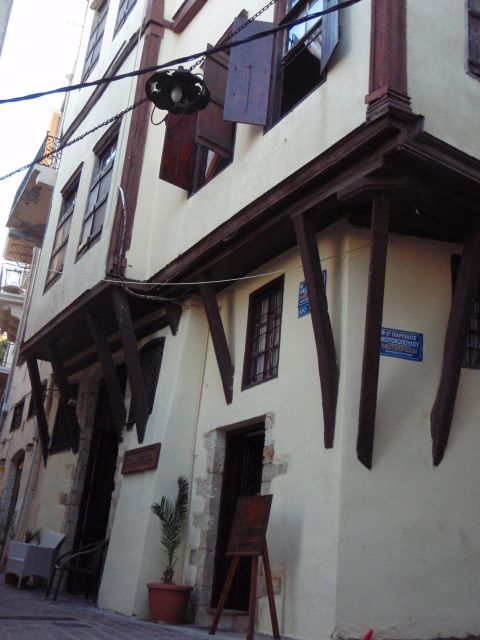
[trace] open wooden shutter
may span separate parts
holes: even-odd
[[[322,17],[323,22],[322,33],[322,51],[320,65],[320,71],[323,72],[328,64],[333,53],[339,41],[339,26],[338,11],[334,11]],[[325,0],[324,8],[327,9],[337,5],[339,0]]]
[[[477,75],[480,75],[480,0],[468,0],[468,64],[469,70]]]
[[[166,129],[159,178],[188,191],[192,189],[195,165],[196,147],[196,138],[197,120],[198,114],[186,115],[180,115],[168,114],[166,121]]]
[[[206,58],[204,68],[204,79],[211,95],[211,100],[207,107],[198,114],[197,142],[207,147],[222,156],[230,159],[232,155],[234,135],[234,124],[225,121],[223,112],[228,68],[228,55],[224,52],[218,52]]]
[[[236,47],[231,50],[225,101],[224,118],[230,121],[250,124],[265,125],[267,121],[272,62],[274,40],[273,35],[264,37],[244,45]],[[245,38],[272,28],[274,24],[258,21],[252,21],[248,26],[234,37],[233,41]],[[237,18],[234,22],[234,30],[247,21],[243,18]]]

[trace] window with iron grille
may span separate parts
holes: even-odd
[[[29,409],[28,407],[27,419],[32,417],[35,413],[35,410],[33,396],[33,392],[30,396]],[[41,385],[42,389],[42,400],[45,401],[47,389],[47,379],[43,380]]]
[[[99,238],[101,234],[107,206],[117,145],[117,135],[113,139],[110,137],[109,142],[105,145],[96,150],[96,160],[90,186],[86,212],[84,218],[77,255],[81,254],[87,250],[95,240]]]
[[[70,179],[62,193],[62,203],[51,255],[45,284],[46,288],[61,276],[63,270],[70,229],[74,210],[76,202],[80,177],[79,175],[80,171],[78,169],[71,180]]]
[[[119,30],[125,22],[128,15],[133,7],[136,3],[136,0],[120,0],[119,8],[115,28],[115,33]]]
[[[96,64],[99,58],[108,10],[108,1],[105,1],[95,8],[95,14],[92,25],[87,51],[82,79],[83,80],[88,76]]]
[[[50,445],[50,451],[56,451],[70,448],[71,444],[71,439],[67,421],[60,401],[59,404],[56,417]],[[76,401],[78,396],[79,384],[72,384],[70,387],[70,399]]]
[[[279,359],[284,280],[282,276],[250,295],[247,329],[242,389],[247,388],[274,378],[278,376]]]
[[[20,428],[22,424],[22,420],[25,401],[23,398],[20,402],[15,405],[13,412],[12,420],[10,428],[11,432]]]
[[[465,349],[463,358],[462,367],[467,368],[480,369],[480,283],[479,283],[470,317]],[[452,275],[452,293],[454,289],[461,260],[461,256],[457,255],[452,255],[451,259]]]
[[[164,347],[164,338],[154,340],[143,346],[139,353],[142,372],[147,393],[149,415],[152,412],[163,355]],[[132,397],[127,423],[131,425],[135,420],[136,407],[135,406],[134,397]]]
[[[480,0],[468,0],[467,8],[468,14],[467,18],[468,34],[467,33],[468,43],[467,47],[468,51],[467,65],[469,71],[480,78]]]

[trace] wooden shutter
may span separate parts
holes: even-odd
[[[211,100],[207,107],[198,114],[197,142],[222,156],[231,159],[233,150],[234,126],[231,122],[225,122],[223,113],[228,67],[228,55],[224,52],[218,52],[206,58],[204,68],[204,79],[211,95]]]
[[[339,41],[339,26],[338,11],[334,11],[322,17],[323,22],[322,35],[322,52],[320,64],[320,71],[323,73]],[[327,9],[337,5],[339,0],[325,0],[324,8]]]
[[[180,115],[168,114],[166,121],[166,129],[161,164],[159,178],[188,191],[192,189],[195,165],[196,147],[196,141],[195,136],[197,125],[197,118],[198,114],[186,115]]]
[[[224,115],[225,120],[250,124],[265,125],[267,121],[271,74],[274,39],[272,35],[254,41],[234,48],[231,51],[226,92]],[[253,21],[243,30],[234,37],[233,42],[272,28],[274,24],[258,21]],[[234,22],[234,29],[245,23],[245,19],[237,18]]]
[[[469,0],[468,5],[468,64],[469,70],[477,75],[480,75],[480,0]]]

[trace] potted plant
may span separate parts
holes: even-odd
[[[161,543],[167,556],[167,565],[164,571],[161,583],[148,583],[150,619],[154,621],[160,621],[175,624],[183,623],[186,606],[192,587],[188,585],[178,585],[173,583],[178,549],[183,544],[188,514],[189,482],[183,475],[177,478],[178,490],[177,498],[174,502],[164,496],[159,503],[152,504],[151,509],[160,520],[161,534]]]

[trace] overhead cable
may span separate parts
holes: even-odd
[[[23,95],[11,98],[0,99],[0,104],[12,103],[36,99],[41,97],[58,93],[65,93],[85,88],[107,84],[124,79],[142,75],[159,70],[181,65],[199,58],[208,57],[218,52],[228,50],[275,34],[279,32],[351,6],[362,0],[347,0],[321,11],[310,14],[268,29],[237,41],[218,45],[203,51],[174,59],[160,65],[155,65],[113,76],[107,76],[99,79],[61,87],[45,91]]]

